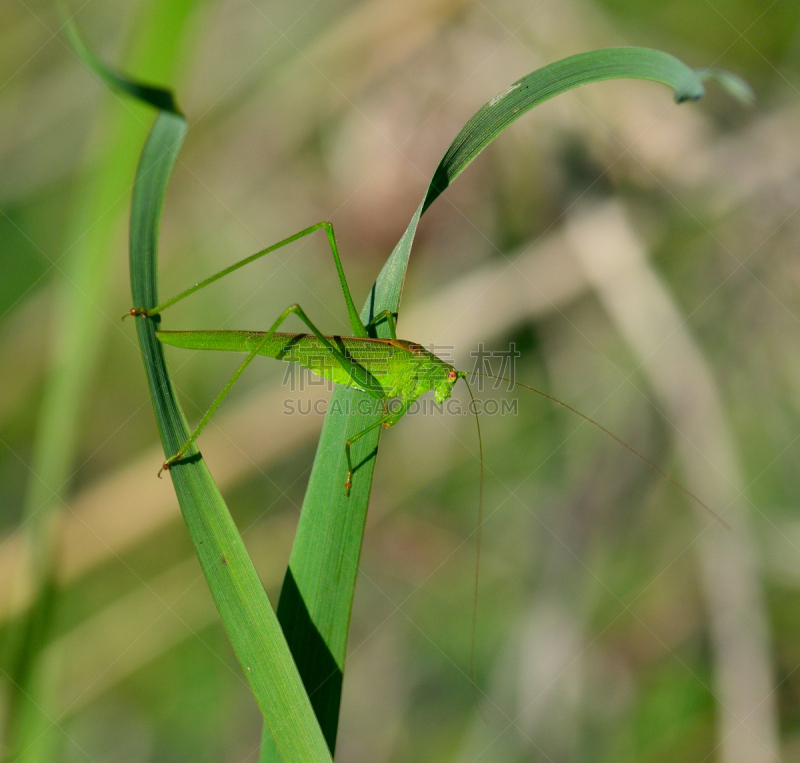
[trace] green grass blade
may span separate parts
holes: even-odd
[[[181,509],[223,624],[283,760],[300,762],[332,760],[326,744],[275,615],[230,514],[196,447],[170,472]],[[130,270],[133,301],[137,307],[152,308],[157,304],[157,245],[160,217],[167,185],[186,131],[186,122],[177,110],[173,108],[160,110],[143,150],[135,181],[131,214],[130,245]],[[155,334],[159,322],[157,318],[136,317],[137,332],[165,455],[174,453],[188,438],[190,433],[169,376],[163,349]],[[161,91],[138,86],[124,89],[158,108],[175,103]],[[108,73],[108,79],[115,82],[120,77]]]
[[[351,496],[345,499],[343,491],[346,469],[344,446],[346,440],[378,419],[381,413],[357,413],[362,405],[369,408],[370,401],[361,393],[339,387],[334,393],[321,436],[277,612],[328,743],[334,749],[353,596],[380,430],[363,438],[353,448],[354,463],[362,463],[354,475]],[[366,321],[386,309],[397,313],[414,235],[421,215],[475,157],[514,121],[541,102],[581,85],[616,78],[636,78],[660,82],[673,88],[677,102],[702,97],[704,79],[724,80],[717,72],[696,72],[672,56],[658,51],[634,47],[606,49],[572,56],[542,68],[522,78],[484,106],[469,120],[443,157],[423,198],[404,234],[381,271],[361,316]],[[272,744],[265,733],[261,763],[276,760]],[[378,335],[389,336],[383,326]],[[744,94],[747,87],[739,87],[739,94]]]
[[[352,454],[355,470],[350,498],[344,497],[344,484],[347,467],[344,449],[346,441],[382,416],[380,405],[363,393],[337,385],[329,407],[299,521],[297,533],[278,606],[278,616],[331,751],[335,749],[343,673],[353,596],[380,429],[366,435],[353,445]],[[408,228],[384,266],[361,313],[364,323],[387,308],[396,313],[415,230],[422,208],[420,204]],[[265,733],[261,761],[275,760],[272,742]],[[378,335],[389,339],[388,327],[385,322],[379,326]]]
[[[672,88],[676,102],[699,99],[704,93],[703,81],[715,80],[741,100],[748,101],[751,97],[749,87],[740,79],[728,73],[715,70],[693,70],[678,59],[664,52],[638,47],[619,47],[605,49],[574,55],[543,67],[514,82],[503,92],[488,102],[471,118],[452,143],[435,172],[424,202],[425,210],[471,162],[488,145],[513,122],[536,106],[555,96],[583,85],[611,79],[630,78],[648,80],[664,84]]]

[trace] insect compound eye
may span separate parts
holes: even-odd
[[[457,377],[457,373],[455,370],[451,370],[448,375],[448,379],[451,380],[455,380]]]

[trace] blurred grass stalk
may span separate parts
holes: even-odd
[[[56,319],[51,331],[47,375],[35,441],[30,484],[26,498],[21,528],[31,569],[18,571],[19,586],[32,586],[34,604],[9,635],[5,656],[11,683],[5,757],[17,761],[45,761],[55,756],[57,718],[53,716],[52,699],[55,674],[41,670],[39,657],[46,643],[55,612],[54,579],[61,511],[75,470],[80,421],[85,412],[107,322],[118,323],[117,306],[107,315],[106,299],[118,262],[113,245],[128,209],[131,185],[142,144],[152,117],[145,107],[127,102],[108,92],[89,148],[95,168],[81,187],[66,237],[67,242],[59,271],[60,278],[54,298]],[[143,7],[139,23],[133,33],[124,66],[151,82],[171,81],[179,61],[183,33],[199,0],[149,0]]]
[[[647,260],[645,245],[639,240],[622,205],[612,202],[574,214],[567,225],[567,237],[573,244],[576,255],[610,317],[640,359],[641,370],[656,393],[661,412],[674,430],[673,443],[688,487],[706,499],[732,527],[726,531],[698,506],[698,529],[693,542],[709,618],[710,637],[713,650],[713,694],[716,702],[719,759],[728,763],[769,763],[780,758],[779,728],[769,622],[763,587],[759,577],[759,553],[749,508],[759,509],[748,500],[736,449],[712,369],[686,327],[686,320]]]

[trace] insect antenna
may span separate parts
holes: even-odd
[[[486,720],[481,709],[479,693],[476,677],[476,657],[477,612],[478,604],[481,548],[483,511],[484,469],[482,438],[479,417],[474,395],[465,373],[461,371],[460,376],[464,381],[470,395],[472,409],[475,415],[479,447],[480,474],[479,483],[479,500],[478,521],[476,535],[476,557],[471,632],[470,670],[475,702],[481,716]]]
[[[508,378],[480,372],[474,372],[475,376],[497,379],[527,389],[564,408],[600,430],[630,452],[647,465],[667,481],[712,515],[714,519],[727,529],[731,529],[730,525],[716,512],[712,509],[691,491],[622,439],[593,419],[560,400],[536,388]]]

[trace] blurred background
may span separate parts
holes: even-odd
[[[672,52],[694,67],[727,67],[752,83],[757,103],[743,108],[712,84],[702,102],[677,106],[662,85],[632,81],[602,83],[558,97],[522,119],[480,157],[422,220],[411,262],[398,327],[401,337],[452,349],[455,364],[468,371],[481,341],[487,351],[520,350],[515,375],[594,417],[690,488],[724,520],[728,528],[603,434],[530,392],[485,386],[481,397],[518,400],[517,415],[483,417],[486,486],[475,664],[481,712],[471,691],[470,662],[479,468],[473,419],[454,415],[409,416],[382,439],[353,615],[336,761],[713,761],[743,763],[800,760],[800,481],[797,476],[800,430],[800,4],[784,1],[712,0],[641,3],[630,0],[423,0],[328,3],[278,0],[80,0],[68,9],[99,56],[136,76],[173,86],[190,125],[169,191],[161,230],[159,291],[166,298],[198,278],[322,219],[332,220],[358,305],[416,208],[442,152],[474,110],[519,77],[562,56],[608,45],[646,45]],[[131,182],[152,113],[110,93],[68,50],[54,4],[32,0],[0,2],[0,482],[0,623],[3,637],[0,712],[7,759],[76,761],[257,761],[261,719],[218,620],[168,481],[154,477],[162,458],[132,323],[118,320],[129,307],[126,235]],[[321,422],[320,415],[285,415],[284,402],[325,400],[324,386],[286,386],[284,365],[266,360],[250,367],[200,442],[274,605],[284,572]],[[344,304],[324,236],[285,248],[175,307],[164,318],[170,328],[263,328],[295,301],[328,333],[349,333]],[[237,358],[175,351],[169,358],[189,419],[197,420],[238,363]]]

